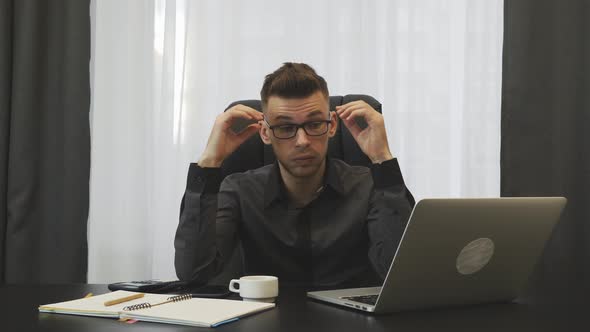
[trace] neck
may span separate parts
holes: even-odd
[[[324,160],[321,165],[315,173],[306,177],[296,177],[286,171],[280,163],[279,164],[282,179],[286,189],[289,199],[294,206],[299,207],[303,207],[312,201],[318,194],[318,190],[322,187],[326,164],[326,160]]]

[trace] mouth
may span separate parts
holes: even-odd
[[[299,156],[295,158],[293,158],[293,161],[297,163],[308,163],[312,161],[315,157],[310,155],[307,155],[303,156]]]

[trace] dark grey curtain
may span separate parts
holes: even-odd
[[[527,296],[531,299],[538,300],[575,298],[582,294],[589,294],[590,280],[590,0],[505,0],[502,108],[501,189],[503,196],[538,196],[562,195],[568,198],[568,204],[561,221],[557,226],[531,281]]]
[[[90,34],[89,1],[74,0],[68,1],[0,0],[0,283],[42,283],[85,282],[87,270],[87,239],[88,189],[90,156],[89,119],[90,90],[89,85]]]

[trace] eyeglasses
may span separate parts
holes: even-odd
[[[310,136],[319,136],[323,135],[328,131],[328,127],[331,122],[331,113],[328,120],[317,120],[305,122],[301,124],[287,124],[271,126],[265,116],[264,120],[273,133],[274,136],[279,139],[289,139],[295,137],[299,128],[303,128],[306,134]]]

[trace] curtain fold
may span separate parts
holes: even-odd
[[[87,224],[90,157],[89,113],[90,96],[89,79],[90,36],[89,1],[67,0],[52,1],[12,0],[0,2],[0,258],[0,283],[48,283],[85,282],[87,273]]]
[[[501,192],[503,196],[564,196],[569,200],[565,211],[550,240],[531,280],[527,296],[534,300],[542,301],[560,296],[568,300],[587,293],[590,284],[590,165],[590,2],[583,0],[560,1],[542,0],[511,0],[505,2],[505,29],[503,63],[501,170]]]

